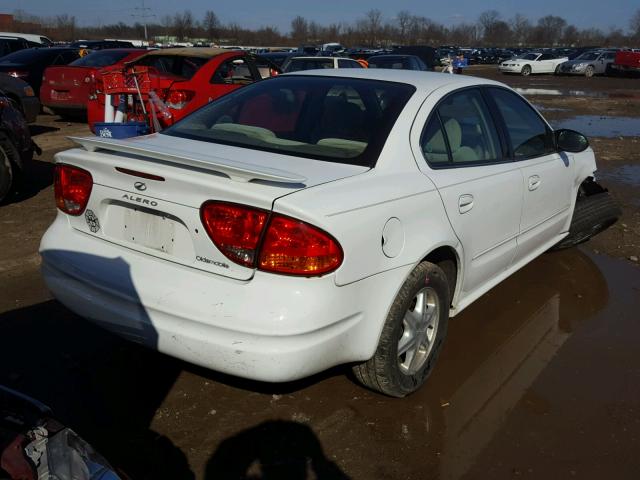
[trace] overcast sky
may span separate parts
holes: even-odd
[[[155,14],[158,22],[163,15],[174,13],[178,10],[190,9],[198,20],[208,8],[214,10],[223,22],[234,22],[252,28],[263,26],[276,26],[284,33],[289,31],[291,19],[298,14],[322,24],[355,21],[371,8],[379,8],[386,20],[392,19],[398,11],[403,9],[447,25],[463,22],[474,22],[482,11],[490,9],[498,10],[506,20],[517,13],[522,13],[534,21],[541,16],[551,14],[560,16],[580,28],[595,27],[605,30],[614,25],[626,30],[632,13],[640,4],[632,0],[539,0],[523,2],[496,0],[479,1],[475,0],[420,1],[416,0],[316,0],[312,1],[298,0],[228,0],[217,2],[209,0],[145,0],[145,5],[151,8],[150,14]],[[0,0],[0,13],[9,12],[19,9],[36,15],[51,16],[63,13],[73,14],[82,25],[98,25],[121,21],[128,23],[134,22],[135,7],[142,5],[142,0]]]

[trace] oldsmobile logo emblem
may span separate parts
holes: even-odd
[[[134,185],[135,188],[140,191],[145,191],[147,188],[146,184],[142,182],[136,182]]]

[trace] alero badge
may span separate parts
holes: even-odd
[[[93,211],[89,209],[88,208],[85,212],[85,219],[88,226],[91,232],[94,233],[98,232],[100,228],[99,220]]]

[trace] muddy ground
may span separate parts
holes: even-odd
[[[198,368],[130,344],[78,318],[52,299],[40,279],[37,250],[40,237],[55,215],[51,182],[53,153],[71,145],[65,136],[89,133],[84,124],[43,115],[31,129],[44,152],[30,166],[25,187],[0,212],[0,382],[39,398],[134,479],[313,479],[595,478],[640,479],[640,363],[640,268],[636,259],[640,254],[640,130],[618,134],[608,119],[581,119],[600,130],[590,138],[599,160],[599,179],[623,206],[622,221],[581,248],[544,255],[500,285],[450,322],[448,338],[440,362],[425,388],[405,400],[390,399],[364,390],[354,382],[347,368],[337,368],[301,382],[273,385],[246,381]],[[472,67],[474,73],[534,91],[524,92],[554,122],[582,115],[613,117],[640,118],[639,80],[598,78],[504,77],[487,67]]]

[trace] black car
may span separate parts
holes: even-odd
[[[0,59],[0,72],[6,73],[14,77],[19,78],[25,81],[33,88],[35,95],[39,96],[44,70],[51,65],[66,65],[80,57],[79,49],[63,47],[49,47],[47,48],[32,48],[18,51],[1,58]]]
[[[16,78],[4,73],[0,73],[0,96],[7,97],[14,107],[22,113],[28,123],[35,122],[37,116],[40,111],[41,106],[38,98],[35,94],[34,90],[30,85],[20,78]]]
[[[391,54],[389,55],[376,55],[368,58],[368,62],[369,68],[397,69],[408,70],[427,71],[428,69],[427,65],[418,57],[414,55],[395,55]]]
[[[260,58],[263,58],[271,62],[277,66],[277,67],[281,68],[286,60],[294,56],[299,55],[294,53],[288,52],[270,52],[266,53],[261,53],[257,56]]]
[[[427,46],[419,46],[403,46],[395,48],[392,52],[393,54],[404,55],[414,55],[420,58],[430,70],[434,70],[439,64],[439,58],[435,48]]]
[[[81,41],[76,41],[70,44],[71,48],[85,49],[96,50],[108,49],[125,48],[135,48],[132,42],[128,41],[112,40],[79,40]]]
[[[28,126],[20,112],[14,108],[9,100],[5,97],[0,97],[0,202],[2,202],[12,190],[15,184],[15,180],[19,173],[24,167],[26,163],[32,160],[34,151],[39,150],[37,146],[32,142]]]

